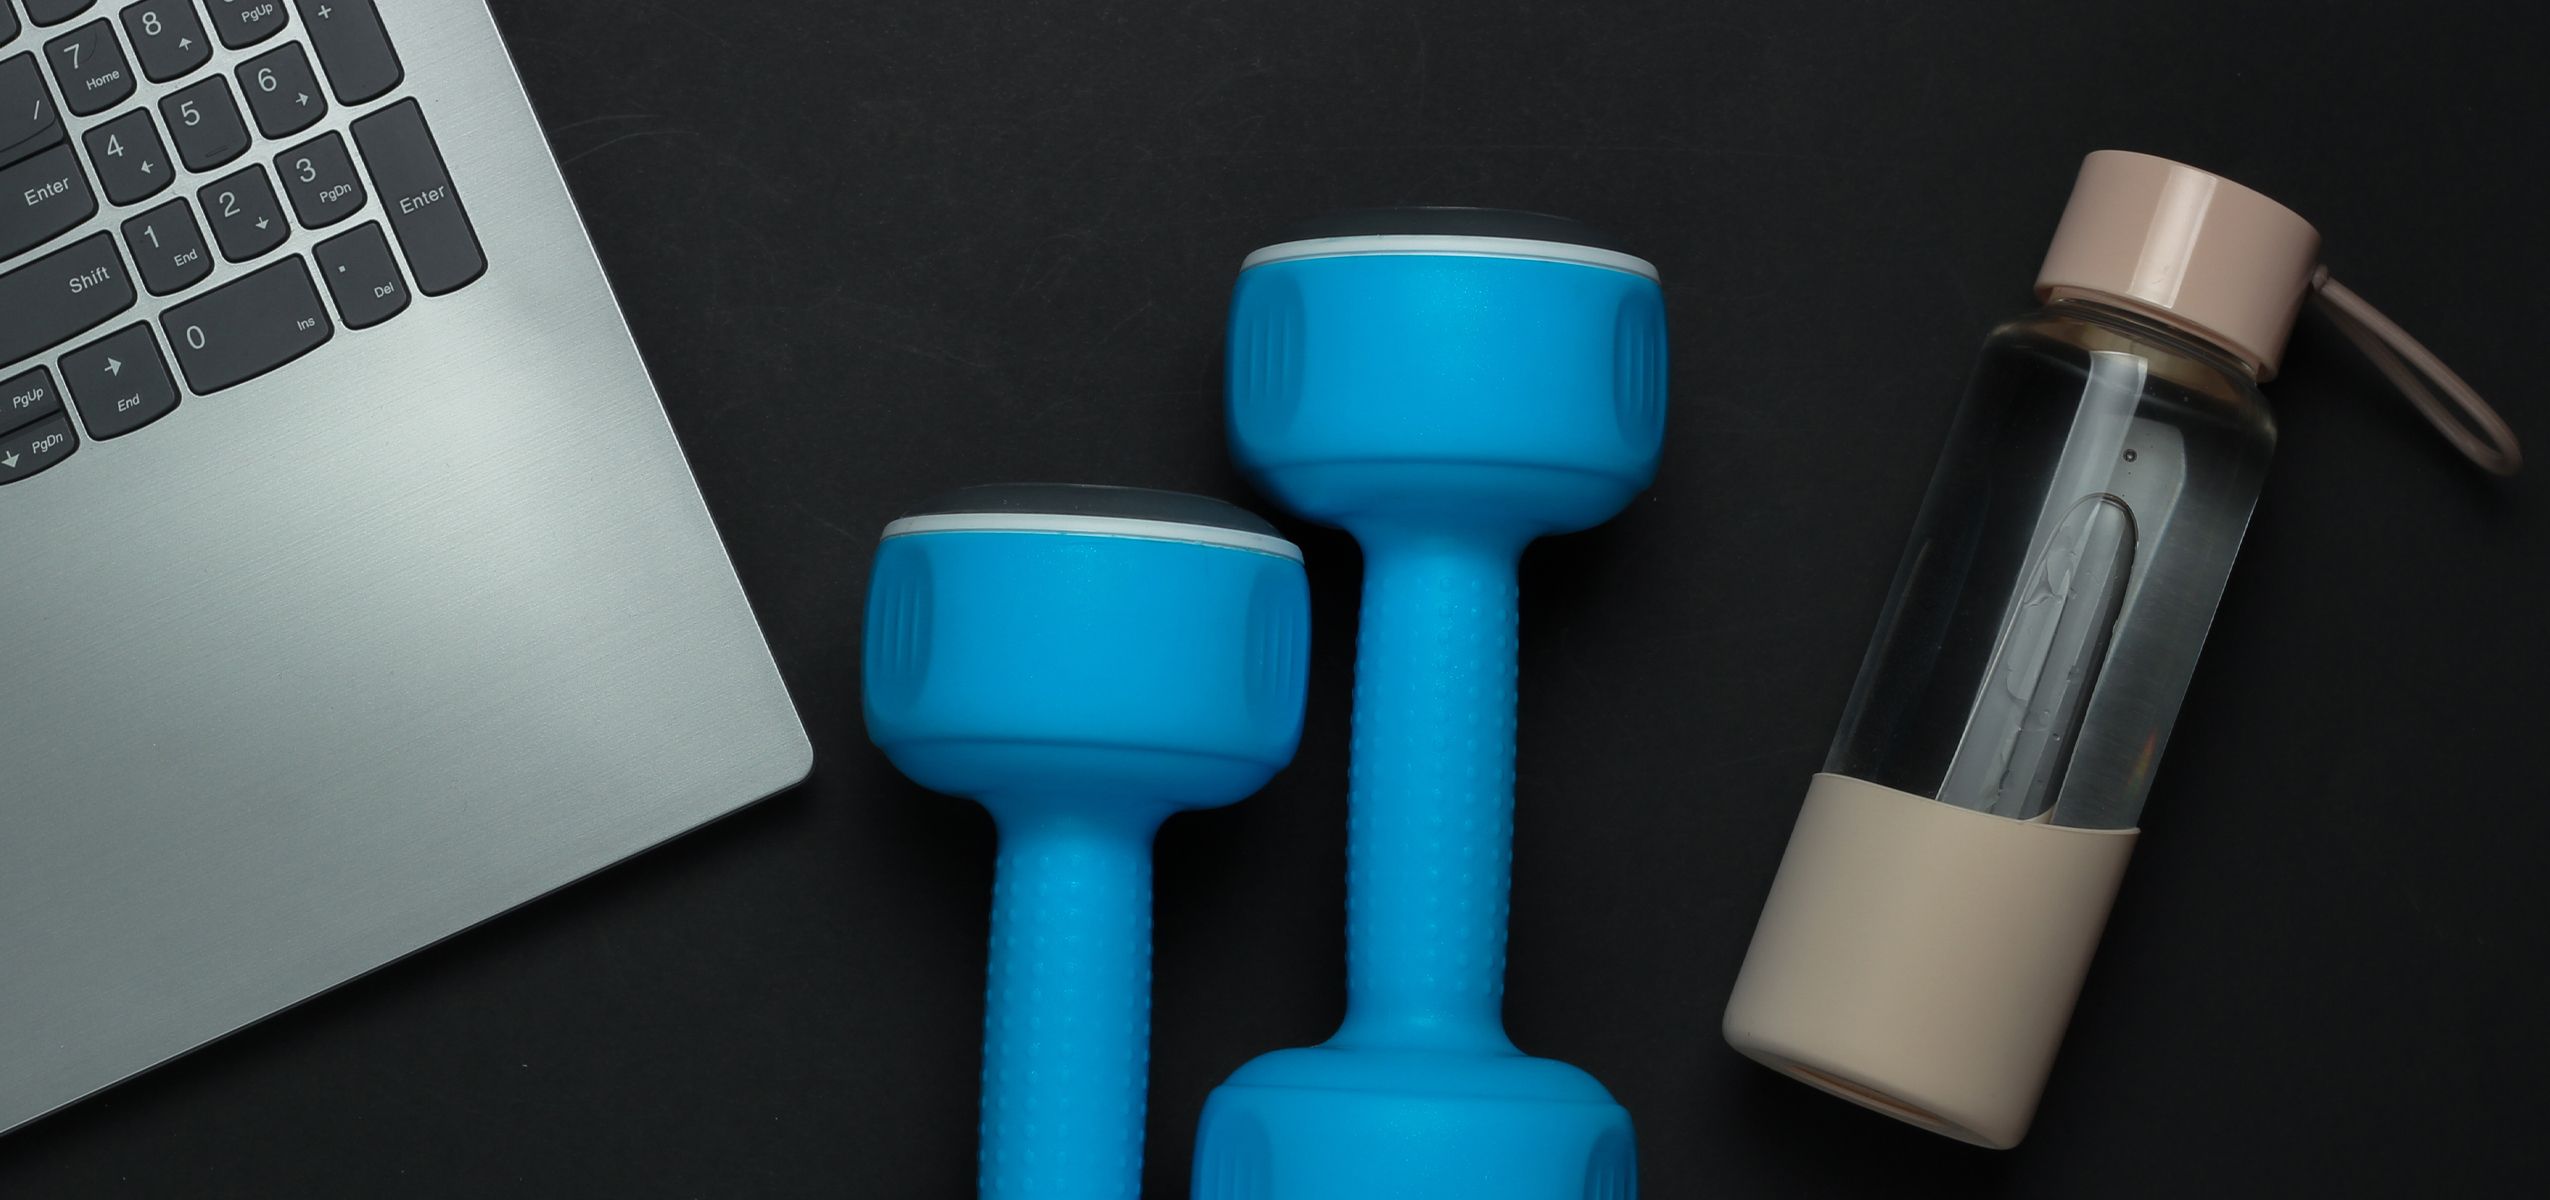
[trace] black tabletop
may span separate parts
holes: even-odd
[[[2496,483],[2463,466],[2325,325],[2306,320],[2278,382],[2283,447],[2149,805],[2144,837],[2030,1141],[2009,1154],[1965,1148],[1812,1093],[1729,1052],[1717,1022],[1808,776],[1821,763],[1980,337],[2019,310],[2082,153],[2117,146],[2184,158],[2285,200],[2319,224],[2337,273],[2426,338],[2550,454],[2550,411],[2528,366],[2544,329],[2544,21],[2535,5],[2316,6],[2195,0],[2110,4],[1416,2],[1167,3],[502,0],[496,10],[818,749],[811,783],[0,1141],[0,1195],[957,1196],[970,1189],[991,827],[975,807],[906,784],[863,737],[856,631],[868,562],[885,521],[951,486],[1006,479],[1089,480],[1252,498],[1226,461],[1219,404],[1222,315],[1239,258],[1273,230],[1332,208],[1410,203],[1502,205],[1576,215],[1626,241],[1663,271],[1672,325],[1673,411],[1662,476],[1622,519],[1533,549],[1525,560],[1519,823],[1507,1020],[1523,1048],[1588,1067],[1637,1117],[1647,1195],[2501,1194],[2539,1186],[2549,796],[2541,683],[2550,676],[2550,471]],[[1172,820],[1160,841],[1149,1192],[1183,1196],[1199,1104],[1255,1052],[1324,1038],[1341,1012],[1344,785],[1358,557],[1350,540],[1278,517],[1310,557],[1318,638],[1307,732],[1295,766],[1245,804]]]

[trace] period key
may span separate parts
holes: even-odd
[[[370,221],[317,247],[316,255],[319,267],[346,328],[359,330],[378,325],[401,313],[410,304],[410,297],[380,224]]]

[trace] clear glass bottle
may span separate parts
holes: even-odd
[[[2217,176],[2150,156],[2101,151],[2086,160],[2036,285],[2042,308],[1992,332],[1923,507],[1824,771],[1814,779],[1729,1003],[1723,1028],[1733,1047],[1807,1084],[1952,1137],[2003,1148],[2024,1137],[2138,834],[2135,827],[2272,458],[2277,427],[2258,385],[2271,377],[2317,267],[2319,237],[2308,223],[2272,200]]]
[[[2089,828],[2133,828],[2259,492],[2275,445],[2275,423],[2252,368],[2228,352],[2120,306],[2091,299],[2061,299],[1992,333],[1921,512],[1825,770],[1999,816]]]

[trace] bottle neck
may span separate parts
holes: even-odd
[[[2139,341],[2154,342],[2255,385],[2262,380],[2261,367],[2198,330],[2148,307],[2106,294],[2057,287],[2047,298],[2046,309],[2077,320],[2109,328]]]

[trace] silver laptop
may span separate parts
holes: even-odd
[[[809,746],[485,8],[476,0],[0,0],[0,1130],[12,1128],[802,779]]]

